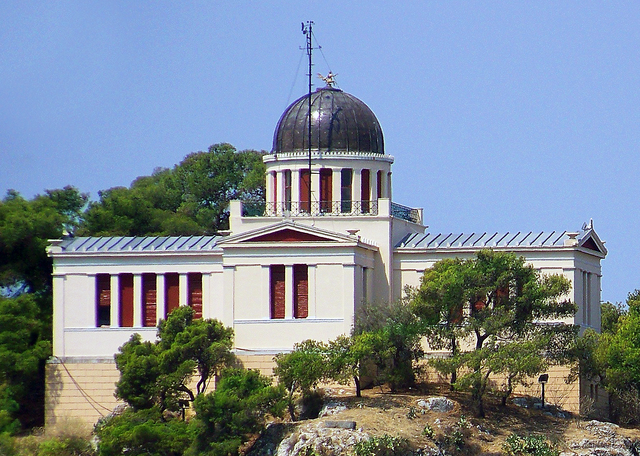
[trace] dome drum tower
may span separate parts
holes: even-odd
[[[391,199],[391,165],[394,160],[392,156],[385,155],[382,129],[376,117],[369,107],[357,98],[333,87],[325,87],[311,94],[311,113],[309,113],[309,95],[303,96],[290,105],[282,115],[275,130],[272,153],[263,157],[267,170],[266,210],[265,215],[315,216],[322,215],[378,215],[378,200],[382,198]],[[309,114],[311,117],[311,134],[309,135]]]

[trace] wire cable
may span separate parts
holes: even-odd
[[[300,57],[295,74],[294,78],[292,82],[289,94],[287,99],[286,106],[290,105],[291,100],[291,96],[296,83],[300,68],[302,60],[303,60],[304,53],[302,52],[303,50],[304,49],[300,48]]]
[[[113,411],[112,409],[104,406],[94,399],[83,389],[74,377],[73,377],[62,359],[56,356],[53,356],[62,366],[71,380],[82,396],[89,404],[101,417],[105,416],[96,406],[96,405],[100,407],[110,413]]]
[[[329,71],[329,72],[333,73],[331,66],[326,58],[326,57],[323,51],[323,47],[320,45],[318,40],[314,32],[312,32],[313,36],[315,39],[316,43],[318,43],[318,45],[317,49],[319,49],[325,63]],[[340,88],[339,84],[335,81],[334,83],[336,87]]]

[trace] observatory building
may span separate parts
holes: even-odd
[[[515,252],[544,274],[562,274],[573,283],[569,298],[578,303],[579,311],[569,322],[599,331],[601,264],[607,252],[590,222],[578,230],[538,232],[429,233],[426,229],[423,210],[392,201],[392,156],[386,153],[382,129],[373,111],[356,97],[329,85],[295,101],[283,113],[275,129],[272,152],[263,157],[266,168],[266,200],[258,203],[231,202],[229,232],[223,235],[176,237],[73,237],[52,241],[48,251],[53,260],[54,356],[47,366],[47,424],[66,416],[77,416],[92,423],[115,408],[114,384],[119,378],[113,355],[136,332],[145,340],[155,340],[157,322],[178,306],[193,306],[197,317],[217,319],[235,331],[234,350],[244,365],[271,374],[273,356],[305,339],[328,340],[350,332],[357,306],[366,301],[388,302],[400,298],[406,285],[417,286],[424,271],[443,258],[470,258],[480,249]],[[562,385],[566,409],[577,409],[580,392],[590,385],[574,384],[571,394],[565,394],[567,387],[552,371],[547,395],[551,394],[554,377]]]

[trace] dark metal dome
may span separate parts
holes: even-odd
[[[367,105],[357,98],[336,88],[324,87],[311,94],[311,111],[312,115],[311,136],[311,147],[312,151],[331,152],[362,152],[384,154],[384,145],[382,129],[375,115]],[[303,151],[308,150],[308,94],[297,100],[288,107],[281,117],[275,130],[272,153]]]

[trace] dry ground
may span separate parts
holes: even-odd
[[[346,405],[347,409],[329,417],[319,418],[309,421],[340,420],[352,420],[356,422],[356,426],[371,435],[389,434],[406,438],[417,448],[434,445],[432,440],[423,435],[423,430],[428,423],[440,438],[450,432],[463,415],[471,425],[467,432],[467,444],[461,454],[490,456],[504,454],[502,449],[505,439],[513,432],[521,435],[532,434],[543,434],[562,451],[569,451],[568,442],[595,438],[586,427],[587,419],[574,416],[565,419],[546,415],[544,411],[520,407],[510,404],[505,407],[500,406],[498,398],[489,397],[486,402],[486,418],[474,418],[468,393],[450,392],[448,385],[426,384],[402,393],[392,393],[376,388],[363,391],[363,398],[356,398],[352,390],[342,387],[328,388],[326,392],[329,400],[335,400]],[[416,401],[434,396],[447,396],[456,403],[454,409],[448,413],[441,413],[430,411],[422,411]],[[632,439],[640,439],[640,428],[620,428],[617,433]]]

